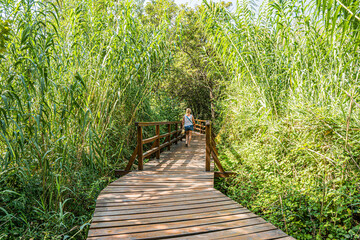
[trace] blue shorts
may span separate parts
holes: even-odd
[[[189,131],[189,130],[193,131],[194,130],[193,125],[188,125],[190,126],[185,126],[185,131]]]

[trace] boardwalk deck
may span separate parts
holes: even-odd
[[[205,161],[205,140],[203,135],[195,135],[191,146],[186,148],[184,142],[172,146],[172,150],[161,154],[160,159],[150,161],[144,165],[144,171],[132,172],[125,176],[120,178],[112,183],[102,191],[98,198],[93,220],[88,235],[88,239],[212,239],[279,239],[283,240],[294,239],[283,232],[213,188],[214,173],[204,171]]]

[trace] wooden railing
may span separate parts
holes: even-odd
[[[205,128],[206,120],[195,119],[195,123],[194,130],[199,132],[200,133],[205,134]]]
[[[139,122],[135,123],[137,130],[137,145],[131,157],[130,158],[125,170],[116,170],[115,172],[117,176],[121,176],[126,174],[130,172],[136,158],[138,159],[138,170],[143,170],[143,163],[144,159],[149,157],[154,154],[158,160],[160,157],[161,149],[165,148],[166,146],[169,151],[172,144],[175,143],[175,144],[185,136],[182,133],[182,121],[177,121],[175,122]],[[219,159],[219,155],[216,146],[215,135],[212,131],[211,122],[207,120],[201,120],[197,119],[195,120],[200,123],[193,129],[206,134],[206,152],[205,171],[210,171],[211,157],[213,158],[214,162],[217,167],[219,171],[214,172],[215,177],[228,177],[235,174],[232,172],[226,172],[223,167]],[[155,126],[155,136],[143,139],[143,127],[147,127],[149,126]],[[153,143],[149,150],[143,152],[143,144]],[[160,126],[165,125],[167,126],[167,132],[163,134],[160,134]],[[160,145],[160,139],[165,138],[164,142]],[[174,126],[174,129],[171,128]]]
[[[211,123],[210,121],[205,121],[205,125],[206,143],[206,154],[205,171],[210,171],[211,160],[211,156],[213,159],[215,164],[219,170],[219,171],[214,172],[216,178],[217,177],[228,177],[233,175],[236,173],[230,172],[226,172],[223,167],[219,159],[219,155],[216,146],[215,138],[215,134],[212,132]]]
[[[176,143],[184,137],[181,133],[182,129],[182,121],[175,121],[173,122],[136,122],[135,124],[137,128],[137,145],[124,171],[118,171],[119,175],[125,174],[130,171],[133,164],[134,164],[136,157],[138,158],[138,170],[143,170],[143,160],[148,157],[149,157],[153,154],[156,154],[156,158],[159,160],[161,149],[167,147],[168,151],[173,143],[178,144]],[[155,126],[155,136],[143,140],[143,127],[147,127],[150,126]],[[143,153],[143,145],[153,142],[153,143],[149,150]],[[160,135],[160,126],[167,125],[167,133]],[[165,141],[160,145],[160,139],[165,138]],[[172,126],[175,128],[172,131]]]

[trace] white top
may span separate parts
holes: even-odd
[[[192,115],[188,116],[185,114],[184,117],[185,121],[184,119],[184,128],[185,126],[189,126],[193,125],[193,116]]]

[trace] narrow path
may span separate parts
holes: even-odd
[[[120,178],[112,183],[102,191],[98,198],[95,212],[87,239],[279,239],[283,240],[292,239],[283,232],[213,188],[214,181],[212,172],[205,172],[205,135],[195,135],[191,146],[186,148],[184,142],[171,146],[171,151],[162,153],[160,159],[155,159],[145,164],[144,171],[132,172],[125,176]]]

